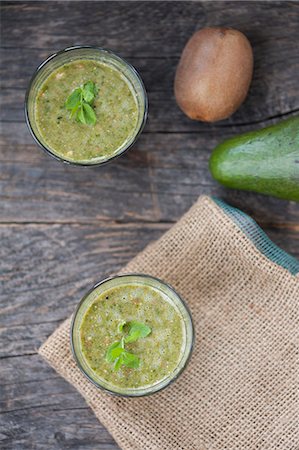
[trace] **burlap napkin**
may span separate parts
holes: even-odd
[[[148,247],[123,269],[122,273],[134,272],[147,273],[165,280],[175,287],[187,302],[192,312],[196,333],[196,344],[190,364],[184,373],[174,384],[158,394],[138,399],[127,399],[111,396],[95,388],[79,371],[72,357],[69,340],[70,318],[41,346],[40,353],[56,370],[79,390],[98,418],[107,428],[121,447],[127,450],[213,450],[267,449],[298,450],[299,442],[298,414],[299,410],[298,388],[299,384],[298,346],[299,342],[299,279],[295,274],[299,269],[298,263],[270,242],[251,219],[224,205],[220,206],[210,198],[202,197],[180,221],[158,241]]]

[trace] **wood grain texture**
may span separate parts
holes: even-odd
[[[297,204],[255,194],[225,189],[212,180],[208,170],[208,161],[211,150],[221,139],[273,123],[299,112],[298,80],[299,64],[299,2],[146,2],[50,1],[18,2],[1,3],[1,75],[0,229],[0,383],[0,447],[4,449],[83,449],[118,450],[117,446],[109,434],[95,418],[79,394],[39,358],[36,349],[72,311],[84,292],[96,281],[115,272],[148,244],[159,237],[188,209],[201,194],[217,195],[252,215],[274,241],[293,255],[299,257],[299,209]],[[74,44],[91,44],[110,48],[129,60],[142,74],[149,96],[149,120],[136,146],[127,155],[100,169],[82,169],[61,164],[45,155],[33,142],[24,122],[23,107],[24,95],[31,75],[40,62],[53,52]],[[174,74],[183,46],[194,31],[206,25],[232,26],[244,32],[253,45],[255,61],[254,77],[247,100],[233,117],[215,124],[206,124],[190,121],[177,107],[173,93]]]
[[[208,161],[211,150],[220,139],[207,131],[198,134],[186,133],[144,133],[135,146],[127,155],[101,169],[74,167],[58,163],[40,150],[33,142],[24,124],[6,123],[3,132],[4,147],[0,157],[2,172],[0,180],[0,198],[2,202],[2,222],[72,222],[89,223],[101,220],[111,220],[119,222],[175,222],[194,202],[200,194],[210,194],[219,196],[249,213],[265,228],[269,225],[289,229],[296,229],[299,219],[299,209],[297,204],[251,193],[226,189],[213,180],[208,170]],[[221,134],[222,139],[233,134],[231,129],[225,129]]]

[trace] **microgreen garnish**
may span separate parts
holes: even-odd
[[[65,103],[65,108],[71,111],[70,118],[75,117],[77,121],[84,124],[93,125],[96,123],[96,116],[94,110],[92,106],[95,98],[98,92],[96,85],[92,81],[88,81],[81,87],[76,88],[69,96]]]
[[[117,341],[110,345],[106,353],[106,358],[108,362],[113,362],[117,360],[123,352],[124,348],[121,341]]]
[[[130,328],[128,334],[125,338],[125,343],[131,343],[136,341],[141,338],[143,338],[147,336],[151,333],[151,328],[148,326],[144,324],[134,321],[133,321],[128,324]]]
[[[122,321],[118,326],[118,332],[121,333],[122,332],[125,325],[126,325],[126,321]]]
[[[147,336],[151,333],[151,328],[146,325],[136,321],[126,322],[124,321],[119,324],[118,328],[118,332],[122,333],[127,330],[127,334],[121,338],[121,340],[113,343],[109,346],[106,352],[106,360],[110,363],[114,362],[114,370],[117,371],[123,365],[129,368],[138,368],[140,363],[140,358],[136,355],[127,351],[125,348],[125,344],[134,342],[141,338],[145,338]]]

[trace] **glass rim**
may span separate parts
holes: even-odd
[[[91,45],[77,45],[75,46],[67,47],[48,56],[45,60],[41,62],[35,70],[30,80],[26,91],[24,103],[24,111],[26,124],[32,137],[37,145],[50,156],[59,161],[65,164],[84,167],[98,167],[109,163],[126,153],[136,142],[143,130],[147,120],[148,114],[148,96],[142,79],[139,73],[134,66],[125,59],[110,49]],[[103,161],[92,163],[79,162],[67,160],[57,155],[41,142],[34,132],[30,122],[28,107],[28,100],[32,85],[37,76],[40,72],[50,61],[58,56],[73,50],[79,50],[82,49],[89,49],[104,52],[117,58],[129,68],[136,77],[141,87],[142,94],[144,99],[144,110],[142,120],[139,128],[135,135],[133,140],[118,153],[110,157]]]
[[[124,273],[126,274],[117,275],[108,277],[96,283],[80,300],[73,314],[71,323],[70,332],[71,350],[77,366],[86,378],[96,387],[114,396],[130,398],[145,397],[160,392],[166,388],[179,378],[189,364],[193,352],[195,339],[195,333],[194,324],[191,312],[187,304],[180,295],[171,285],[156,277],[147,274],[139,273]],[[124,393],[113,391],[113,390],[103,386],[93,379],[83,368],[76,353],[73,336],[74,334],[75,321],[81,307],[92,292],[100,286],[114,279],[125,277],[137,277],[150,279],[167,287],[178,298],[185,310],[188,318],[190,322],[191,338],[190,348],[189,348],[187,357],[184,363],[175,376],[169,378],[165,384],[159,387],[163,380],[157,383],[157,389],[150,391],[151,387],[145,388],[145,392],[137,393]]]

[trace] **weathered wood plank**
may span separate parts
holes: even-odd
[[[3,450],[68,450],[78,449],[91,450],[97,449],[104,450],[119,450],[119,448],[115,443],[105,428],[97,420],[89,408],[85,409],[79,407],[73,410],[65,409],[53,409],[49,407],[38,408],[9,413],[0,416],[0,445]]]
[[[79,439],[80,433],[85,437],[87,446],[92,444],[91,438],[94,445],[99,441],[105,448],[113,441],[104,428],[99,424],[78,392],[43,361],[40,356],[36,355],[13,357],[1,360],[1,373],[2,377],[0,407],[0,446],[7,444],[13,444],[17,445],[34,443],[39,445],[33,448],[40,448],[39,443],[43,444],[43,439],[47,440],[55,437],[56,431],[61,436],[69,426],[68,438],[74,441]],[[83,419],[83,424],[85,420],[90,421],[91,437],[88,430],[84,430],[85,426],[79,431],[75,428]],[[66,420],[59,426],[58,419],[70,415],[71,423]],[[37,427],[43,425],[44,429],[36,435]],[[53,446],[61,443],[61,439],[55,444],[54,438]]]
[[[289,231],[282,228],[280,229],[270,228],[266,230],[266,233],[269,237],[274,242],[281,248],[285,250],[290,254],[294,256],[299,260],[299,228],[297,225],[294,231]]]
[[[0,319],[2,324],[0,356],[9,356],[27,353],[33,353],[42,342],[57,326],[59,322],[71,314],[82,296],[94,283],[115,272],[133,257],[151,241],[159,237],[170,225],[143,225],[139,224],[123,225],[110,224],[100,225],[28,225],[0,226],[0,258],[2,266],[0,304],[1,304]]]
[[[0,74],[3,78],[1,87],[6,90],[11,89],[13,94],[15,89],[21,90],[25,90],[34,71],[40,63],[57,50],[57,49],[46,50],[42,48],[27,48],[29,49],[17,48],[13,49],[9,48],[0,48],[0,56],[2,63]],[[158,55],[154,57],[145,57],[131,56],[130,61],[142,74],[144,82],[151,91],[156,92],[161,92],[172,87],[171,80],[173,79],[176,65],[178,61],[178,57],[162,57]],[[10,77],[7,76],[9,71]],[[23,69],[20,71],[20,66]]]
[[[0,445],[2,449],[9,450],[53,450],[75,449],[94,450],[95,448],[103,450],[118,450],[119,448],[115,443],[107,431],[98,421],[88,407],[84,407],[84,402],[81,397],[79,405],[75,408],[71,408],[63,407],[61,403],[59,406],[48,405],[35,407],[12,412],[4,413],[0,415]],[[43,390],[43,386],[34,386],[38,389]],[[69,397],[78,395],[75,391]],[[68,383],[63,382],[65,386]]]
[[[190,22],[190,6],[184,2],[175,2],[170,9],[164,1],[154,4],[150,2],[75,2],[66,2],[52,1],[47,6],[47,26],[45,26],[45,7],[42,1],[35,2],[7,2],[3,12],[3,33],[9,38],[7,46],[18,46],[51,48],[56,47],[90,43],[104,47],[125,49],[133,54],[153,56],[161,51],[161,43],[165,52],[171,52],[174,34],[174,23],[176,23],[176,41],[184,43],[184,33],[190,34],[193,30],[194,22]],[[197,24],[203,24],[205,19],[203,6],[199,3],[193,13]]]
[[[218,128],[246,123],[255,124],[274,116],[281,116],[290,112],[299,110],[299,103],[297,94],[296,75],[299,70],[299,49],[297,43],[298,25],[295,14],[290,14],[291,20],[287,38],[283,35],[278,39],[274,39],[270,30],[273,26],[273,21],[267,25],[268,30],[263,29],[264,37],[251,30],[255,59],[254,79],[247,100],[237,113],[229,119],[213,126]],[[130,60],[141,73],[148,91],[150,104],[152,112],[148,126],[148,131],[187,131],[200,132],[203,125],[188,119],[180,111],[175,102],[173,95],[173,82],[175,70],[182,47],[177,49],[176,29],[173,28],[173,54],[169,55],[162,52],[150,57],[138,56],[128,56]],[[23,120],[23,106],[24,92],[31,76],[37,65],[51,53],[55,52],[58,48],[53,47],[47,51],[43,48],[15,49],[7,48],[1,49],[2,71],[2,96],[3,108],[1,117],[6,121]],[[280,25],[278,17],[274,17],[275,25],[278,34]],[[186,9],[194,6],[186,2]],[[239,29],[244,25],[241,21]],[[79,1],[73,5],[80,5]]]
[[[222,139],[232,135],[232,130],[225,128],[221,134],[204,131],[199,134],[143,134],[135,147],[124,156],[111,164],[100,168],[89,169],[64,165],[47,156],[32,142],[31,137],[25,129],[25,124],[14,124],[10,123],[5,125],[3,132],[3,150],[0,156],[2,172],[0,176],[0,199],[2,203],[1,222],[95,222],[99,220],[165,222],[174,222],[192,205],[199,195],[206,194],[217,195],[253,215],[260,224],[294,228],[299,224],[299,208],[295,203],[255,194],[227,189],[221,186],[211,178],[208,168],[209,151]]]
[[[54,375],[53,371],[46,373],[44,379],[36,380],[34,368],[31,365],[31,373],[32,381],[23,382],[20,376],[15,377],[15,383],[4,383],[1,387],[2,393],[0,403],[0,409],[2,413],[18,411],[24,409],[30,409],[50,406],[59,409],[72,409],[81,406],[87,407],[79,394],[74,395],[74,389],[60,377]],[[23,369],[32,362],[32,358],[27,356],[20,358],[11,358],[16,368],[21,362]]]
[[[251,39],[261,42],[265,37],[277,40],[277,37],[289,39],[289,31],[298,27],[298,2],[275,2],[275,9],[271,3],[264,1],[256,2],[253,9],[250,1],[240,2],[236,5],[235,1],[211,2],[191,2],[183,1],[173,2],[169,8],[169,2],[92,2],[62,2],[57,1],[49,2],[46,7],[42,1],[35,2],[3,2],[3,34],[7,37],[6,46],[50,49],[75,44],[90,44],[91,41],[97,45],[118,49],[129,54],[144,56],[168,55],[179,54],[185,42],[195,29],[206,25],[241,26],[245,33],[249,34]],[[47,26],[45,26],[45,8],[47,12]]]
[[[170,80],[170,86],[161,92],[148,90],[149,108],[149,116],[145,127],[144,132],[149,133],[201,133],[204,131],[212,133],[217,132],[221,135],[226,129],[230,129],[233,134],[237,134],[241,133],[243,129],[248,130],[254,130],[270,124],[272,119],[281,120],[291,115],[295,115],[299,113],[299,104],[298,97],[284,93],[277,98],[278,87],[272,84],[270,89],[267,92],[267,98],[257,105],[256,92],[252,91],[245,102],[237,112],[230,118],[226,120],[212,124],[202,123],[188,119],[177,106],[172,89],[172,80]],[[2,108],[0,112],[0,119],[3,123],[10,122],[21,124],[24,122],[24,107],[25,89],[3,89],[1,93],[1,100]],[[295,83],[292,81],[289,91],[293,88]]]
[[[43,314],[43,318],[39,317],[29,320],[26,314],[27,306],[26,297],[20,294],[20,299],[10,302],[8,321],[1,317],[0,338],[0,358],[18,357],[20,355],[24,355],[31,356],[60,324],[63,320],[55,320],[51,319],[51,313]],[[24,324],[18,324],[10,323],[12,320],[13,311],[15,311],[17,317],[21,320],[23,320],[22,316],[24,316]],[[6,296],[0,300],[3,304],[4,314],[6,309],[5,305],[8,301],[10,297],[10,294],[6,294]],[[31,317],[35,317],[35,314],[31,313]],[[44,320],[38,324],[37,320]],[[45,296],[46,296],[45,292],[41,289]],[[2,372],[2,367],[0,372]]]

